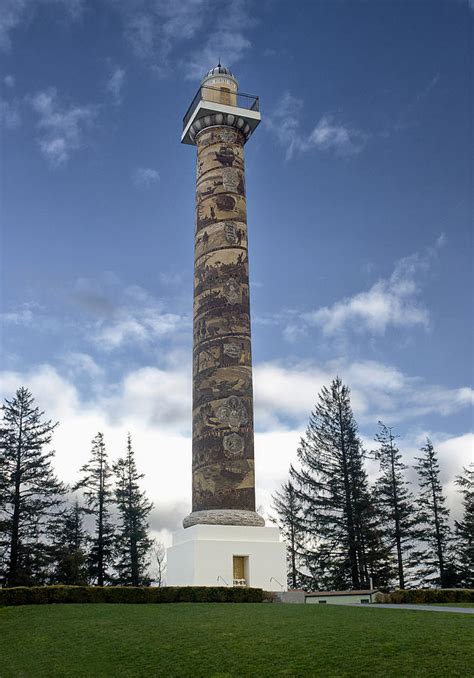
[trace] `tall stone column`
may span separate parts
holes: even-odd
[[[255,511],[254,438],[247,226],[244,161],[244,144],[248,142],[261,120],[258,97],[239,92],[237,80],[230,70],[219,63],[206,74],[183,119],[182,143],[197,147],[194,301],[193,388],[192,513],[183,520],[183,529],[174,533],[172,545],[167,552],[167,579],[170,586],[251,586],[273,591],[286,590],[286,548],[276,527],[265,527],[265,521]]]
[[[194,140],[197,151],[193,365],[193,511],[184,521],[185,528],[197,523],[263,526],[264,522],[255,510],[254,437],[247,228],[243,147],[246,139],[244,133],[232,126],[217,125],[206,126],[203,120]]]

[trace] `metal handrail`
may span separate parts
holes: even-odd
[[[198,90],[186,112],[183,119],[183,129],[185,128],[190,119],[198,101],[206,99],[202,95],[204,90],[211,90],[223,93],[220,87],[201,86]],[[238,107],[254,111],[259,111],[259,96],[248,94],[241,92],[231,92],[227,93],[231,96],[235,96],[238,102],[240,98],[244,99],[244,104],[246,103],[245,100],[249,100],[248,105],[243,105]],[[233,104],[225,104],[227,105],[234,106]],[[218,102],[210,102],[214,104]]]
[[[275,581],[281,588],[283,592],[283,586],[276,578],[272,576],[269,581],[272,582],[272,580]]]
[[[218,576],[216,581],[219,582],[219,580],[222,580],[226,586],[229,586],[225,579],[219,575],[220,576]]]

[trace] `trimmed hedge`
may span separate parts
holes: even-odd
[[[376,603],[411,604],[435,603],[474,602],[474,589],[410,589],[406,590],[397,590],[391,593],[382,594],[382,593],[377,594],[376,599]]]
[[[153,604],[164,603],[195,602],[242,603],[261,603],[263,599],[263,589],[240,587],[118,587],[70,586],[19,587],[0,589],[0,605],[11,606],[62,603],[149,603]]]

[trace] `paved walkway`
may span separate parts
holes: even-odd
[[[458,613],[470,614],[474,614],[474,608],[464,607],[437,606],[433,605],[408,604],[364,604],[357,607],[383,608],[394,609],[403,609],[427,611]]]

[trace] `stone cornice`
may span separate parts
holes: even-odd
[[[242,132],[246,142],[251,133],[251,128],[247,121],[242,117],[227,113],[219,113],[221,112],[209,114],[196,120],[191,126],[189,132],[190,139],[195,143],[196,136],[201,132],[210,127],[217,126],[227,126],[235,128]]]

